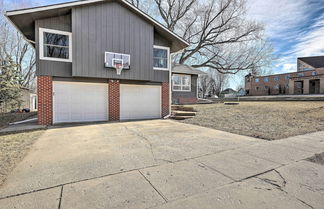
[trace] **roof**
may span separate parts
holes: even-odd
[[[297,58],[300,60],[315,68],[319,68],[324,67],[324,56],[315,56],[311,57],[303,57]]]
[[[64,15],[71,13],[71,8],[83,5],[98,3],[107,1],[115,1],[113,0],[78,0],[80,1],[75,1],[63,3],[37,7],[28,8],[24,9],[7,11],[5,14],[10,21],[23,35],[27,40],[35,41],[34,20]],[[153,18],[136,7],[134,6],[126,0],[115,0],[123,5],[145,20],[152,24],[157,32],[172,42],[171,52],[176,52],[180,50],[189,46],[189,43],[157,21]]]
[[[172,73],[190,74],[195,75],[205,75],[208,74],[204,72],[196,69],[197,68],[194,68],[188,65],[182,64],[173,64],[172,67]]]
[[[227,92],[232,93],[237,92],[231,88],[228,88],[220,92],[222,93],[222,94]]]

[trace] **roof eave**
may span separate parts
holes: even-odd
[[[85,1],[77,1],[51,5],[18,10],[14,10],[5,12],[5,15],[15,27],[18,31],[22,33],[25,39],[28,40],[24,34],[13,22],[10,18],[12,16],[20,15],[38,12],[64,8],[77,6],[107,1],[105,0],[87,0]],[[165,32],[172,36],[173,42],[177,43],[180,47],[174,47],[176,48],[170,52],[176,52],[181,50],[189,46],[189,43],[173,32],[171,31],[162,24],[157,21],[153,18],[142,11],[127,1],[125,0],[118,0],[132,10],[151,22],[152,25]]]

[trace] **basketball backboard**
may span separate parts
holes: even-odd
[[[126,70],[130,69],[130,55],[128,54],[117,53],[111,52],[105,52],[105,67],[112,68],[116,68],[116,65],[123,65],[123,69],[127,69]]]

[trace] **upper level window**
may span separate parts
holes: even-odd
[[[64,31],[53,30],[51,29],[40,28],[39,31],[40,43],[39,47],[40,59],[46,60],[59,61],[68,62],[72,62],[72,45],[71,41],[72,33]]]
[[[302,69],[305,71],[308,71],[313,69],[306,67]]]
[[[264,82],[269,82],[269,78],[268,77],[264,77]]]
[[[313,75],[311,76],[316,76],[317,74],[316,70],[315,72],[314,70],[311,74]]]
[[[291,78],[291,75],[289,74],[285,76],[285,79],[288,80]]]
[[[298,73],[299,78],[300,77],[304,76],[304,73]]]
[[[255,78],[255,82],[259,82],[259,78]]]
[[[175,91],[191,91],[191,75],[174,74],[172,77],[172,90]]]
[[[274,81],[278,81],[279,79],[278,75],[277,77],[276,75],[273,79]]]
[[[154,46],[153,51],[153,68],[157,70],[169,70],[169,66],[168,68],[169,62],[169,48],[167,47],[158,46]]]

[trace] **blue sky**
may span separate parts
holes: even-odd
[[[296,58],[299,57],[309,56],[324,55],[324,0],[247,0],[247,14],[249,18],[263,23],[265,27],[265,32],[268,39],[270,40],[274,47],[274,52],[277,58],[272,69],[272,73],[280,73],[296,71]],[[5,5],[14,5],[14,7],[18,7],[35,6],[65,2],[70,0],[4,0]]]
[[[250,0],[248,3],[248,15],[253,19],[260,21],[264,24],[267,36],[274,46],[274,52],[278,59],[274,64],[273,73],[280,73],[296,71],[296,61],[297,57],[311,56],[324,55],[324,0]]]

